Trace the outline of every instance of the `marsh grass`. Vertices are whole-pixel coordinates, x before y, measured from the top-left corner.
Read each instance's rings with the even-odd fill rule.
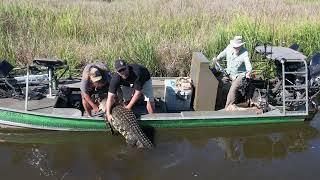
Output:
[[[253,48],[256,44],[268,42],[277,45],[283,45],[288,46],[296,42],[301,46],[301,51],[308,56],[315,52],[320,50],[320,2],[313,0],[268,0],[218,0],[214,1],[206,0],[115,0],[111,2],[94,0],[27,0],[23,1],[13,0],[4,0],[0,5],[0,57],[5,58],[16,65],[20,65],[24,62],[29,62],[35,57],[61,58],[67,60],[70,66],[72,74],[79,74],[81,68],[88,62],[102,61],[112,67],[114,60],[118,58],[123,58],[133,63],[140,63],[149,68],[153,76],[182,76],[187,75],[189,71],[192,52],[201,51],[210,59],[218,54],[227,44],[234,35],[241,35],[245,38],[246,46],[251,52],[255,68],[265,68],[266,65],[261,65],[253,54]]]

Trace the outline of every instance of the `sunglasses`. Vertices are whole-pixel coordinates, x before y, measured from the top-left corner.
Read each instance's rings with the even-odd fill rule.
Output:
[[[121,68],[123,69],[118,70],[118,73],[121,73],[127,69],[125,68]]]

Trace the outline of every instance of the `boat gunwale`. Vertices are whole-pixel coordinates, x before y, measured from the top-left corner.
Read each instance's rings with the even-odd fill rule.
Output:
[[[35,112],[31,112],[16,111],[9,109],[4,108],[0,108],[0,124],[5,125],[15,126],[24,128],[41,129],[45,130],[76,131],[108,131],[110,130],[108,126],[106,126],[104,120],[100,119],[89,119],[87,120],[83,118],[67,118],[55,116],[51,116],[47,114]],[[279,114],[280,116],[275,115],[261,116],[234,116],[233,118],[221,116],[205,116],[183,117],[168,117],[160,119],[138,120],[140,125],[149,127],[150,126],[154,128],[185,128],[198,127],[221,126],[235,126],[242,125],[276,123],[299,122],[304,121],[306,117],[301,115],[299,116],[282,116]]]
[[[281,117],[302,116],[306,117],[308,115],[296,113],[298,114],[294,114],[286,115],[282,114],[266,114],[268,113],[260,114],[251,114],[253,115],[245,114],[229,115],[225,116],[221,115],[195,115],[191,117],[187,117],[182,114],[184,112],[180,112],[180,113],[154,113],[155,116],[148,114],[144,116],[143,114],[140,118],[136,118],[141,121],[158,121],[171,119],[174,120],[195,120],[200,119],[198,120],[213,119],[219,119],[223,118],[223,119],[244,118],[248,118],[277,117]],[[56,114],[43,113],[39,112],[35,112],[29,111],[19,110],[8,108],[0,107],[0,111],[10,111],[10,112],[26,114],[38,116],[42,116],[47,117],[56,118],[73,119],[71,120],[79,119],[91,121],[102,120],[104,121],[104,119],[99,117],[95,118],[82,117],[68,116]],[[195,112],[199,113],[204,112],[218,112],[216,111],[186,111],[189,112]],[[157,114],[169,115],[168,116],[166,117],[157,117]],[[170,116],[170,114],[180,114],[180,117],[176,117]]]

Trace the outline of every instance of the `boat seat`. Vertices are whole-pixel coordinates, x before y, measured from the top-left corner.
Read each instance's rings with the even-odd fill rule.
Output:
[[[34,59],[34,63],[48,68],[49,87],[49,95],[48,93],[47,97],[53,98],[52,92],[53,90],[57,90],[58,86],[58,80],[68,69],[67,63],[61,60],[57,59]],[[62,67],[66,67],[65,70],[59,78],[56,77],[54,70]]]
[[[65,62],[62,61],[58,59],[35,59],[33,62],[41,66],[48,67],[48,68],[52,68],[61,67],[65,65]]]

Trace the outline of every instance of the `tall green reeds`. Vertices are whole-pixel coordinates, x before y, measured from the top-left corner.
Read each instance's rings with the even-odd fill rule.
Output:
[[[309,56],[314,52],[320,50],[320,3],[316,1],[307,1],[279,0],[241,0],[237,1],[223,0],[117,0],[110,2],[96,0],[28,0],[24,1],[12,0],[4,0],[0,5],[0,58],[6,58],[17,65],[21,62],[36,57],[61,58],[67,60],[71,68],[72,73],[77,73],[86,63],[100,60],[112,67],[114,60],[118,58],[123,58],[131,62],[143,64],[151,70],[153,75],[168,76],[186,75],[189,71],[192,52],[201,51],[210,59],[222,51],[232,37],[236,35],[242,35],[245,39],[247,48],[253,53],[253,48],[256,44],[268,42],[277,45],[283,45],[288,46],[295,42],[300,44],[302,52]],[[256,57],[252,56],[255,67],[262,67],[256,61]]]

